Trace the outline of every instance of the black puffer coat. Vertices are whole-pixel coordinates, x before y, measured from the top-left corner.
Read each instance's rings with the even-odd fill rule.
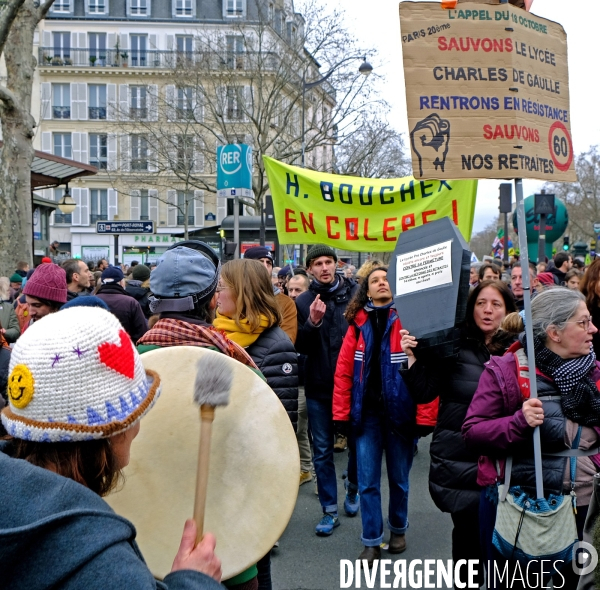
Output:
[[[443,359],[419,356],[410,369],[401,371],[412,395],[421,403],[429,402],[439,396],[440,400],[437,422],[430,447],[431,460],[429,478],[429,488],[432,499],[441,511],[452,513],[466,510],[478,512],[481,488],[477,484],[479,451],[467,449],[461,434],[461,429],[484,368],[484,363],[490,359],[490,351],[480,339],[469,335],[464,329],[461,333],[460,349],[457,357]],[[506,349],[516,337],[502,332],[494,338],[494,348]]]
[[[291,341],[285,332],[278,326],[274,326],[264,331],[254,343],[246,348],[246,352],[250,355],[266,379],[267,383],[279,398],[287,412],[295,431],[297,429],[298,413],[298,373],[297,354]]]
[[[348,326],[344,313],[352,297],[358,288],[358,284],[352,281],[339,276],[339,286],[332,292],[324,291],[314,280],[311,284],[309,290],[299,296],[296,300],[298,312],[298,334],[296,342],[296,347],[299,353],[306,355],[304,381],[306,397],[310,399],[333,400],[334,376],[338,357]],[[309,320],[310,308],[318,293],[328,309],[319,327],[314,327]]]

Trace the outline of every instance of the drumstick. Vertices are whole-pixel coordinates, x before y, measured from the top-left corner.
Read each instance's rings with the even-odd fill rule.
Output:
[[[197,543],[202,539],[203,533],[209,466],[212,425],[214,418],[214,414],[216,406],[224,406],[228,404],[233,378],[229,359],[218,353],[211,353],[203,357],[197,364],[197,372],[194,389],[194,402],[200,406],[201,428],[200,432],[194,517],[197,527]]]

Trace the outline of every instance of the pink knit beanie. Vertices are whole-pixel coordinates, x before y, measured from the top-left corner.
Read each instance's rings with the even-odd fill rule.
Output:
[[[32,275],[27,282],[22,292],[26,295],[61,303],[67,302],[67,290],[66,273],[64,269],[54,264],[49,264],[45,263],[37,267]]]

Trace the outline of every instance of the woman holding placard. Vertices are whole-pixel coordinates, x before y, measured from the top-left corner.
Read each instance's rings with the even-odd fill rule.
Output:
[[[481,489],[477,482],[478,451],[467,449],[461,434],[462,426],[485,364],[493,354],[501,356],[516,337],[499,329],[505,315],[516,310],[514,300],[507,286],[499,281],[482,281],[469,294],[465,321],[460,327],[461,335],[458,356],[448,358],[440,358],[430,351],[419,351],[417,340],[406,331],[402,330],[402,347],[408,358],[408,369],[401,372],[411,392],[429,401],[439,396],[440,403],[437,424],[434,431],[430,449],[431,459],[429,487],[432,498],[439,509],[451,514],[454,526],[452,534],[452,556],[455,563],[461,559],[479,559],[478,581],[480,585],[484,582],[483,567],[484,554],[479,541],[479,503]]]

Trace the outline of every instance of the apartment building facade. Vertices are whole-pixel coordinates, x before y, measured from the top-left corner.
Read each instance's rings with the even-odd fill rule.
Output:
[[[72,214],[53,213],[50,222],[50,239],[61,242],[61,249],[87,260],[106,258],[126,263],[132,260],[154,260],[181,237],[186,224],[189,231],[218,225],[231,211],[231,202],[217,198],[213,192],[216,146],[232,139],[252,143],[252,129],[243,113],[252,90],[252,60],[240,28],[264,27],[266,17],[269,34],[289,44],[302,20],[288,0],[56,0],[46,20],[41,22],[35,48],[38,60],[34,92],[34,115],[40,124],[34,142],[37,149],[98,167],[98,175],[77,180],[68,187],[78,206]],[[210,86],[222,104],[220,126],[200,148],[200,141],[179,135],[182,121],[193,124],[203,118],[204,135],[211,135],[208,111],[215,115],[215,108],[200,99],[200,90]],[[153,220],[154,234],[122,235],[117,253],[112,236],[96,233],[96,222],[115,220]],[[57,201],[65,194],[64,187],[42,191],[43,198]],[[214,79],[233,71],[237,77],[235,85],[216,84]],[[187,182],[180,168],[186,166],[195,182]],[[185,77],[201,76],[204,80],[187,85]],[[223,122],[235,130],[223,137]],[[162,151],[159,145],[166,138],[173,143]],[[206,39],[214,39],[214,49],[206,49]],[[188,69],[180,67],[184,60],[193,65]],[[214,243],[220,242],[215,230]],[[252,212],[242,207],[243,214]]]

